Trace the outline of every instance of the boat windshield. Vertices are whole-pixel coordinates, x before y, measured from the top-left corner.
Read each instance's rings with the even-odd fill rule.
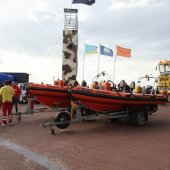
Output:
[[[170,64],[161,64],[160,63],[159,68],[160,73],[170,73]]]
[[[165,72],[164,65],[159,65],[159,69],[160,73],[164,73]]]
[[[156,89],[156,85],[157,79],[158,78],[150,76],[146,75],[145,77],[140,77],[138,80],[138,84],[142,87],[144,88],[149,87],[153,87],[151,88]]]
[[[170,72],[170,64],[168,65],[169,64],[165,65],[165,72]]]

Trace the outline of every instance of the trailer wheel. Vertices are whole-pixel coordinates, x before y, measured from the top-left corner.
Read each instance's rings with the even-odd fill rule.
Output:
[[[118,118],[111,118],[110,121],[112,122],[116,122],[120,119]]]
[[[21,122],[21,115],[17,117],[19,123],[20,122]]]
[[[139,111],[136,115],[135,120],[135,124],[139,126],[141,126],[145,125],[148,119],[148,115],[147,112],[143,111]]]
[[[168,96],[168,101],[170,104],[170,93]]]
[[[64,123],[71,120],[71,117],[69,113],[67,112],[61,112],[54,118],[54,122],[62,122],[63,124],[56,125],[56,127],[61,128],[59,129],[64,129],[68,127],[70,124],[71,123]]]
[[[21,113],[16,113],[17,118],[18,122],[21,122]]]
[[[55,135],[55,131],[52,127],[50,130],[51,135]]]

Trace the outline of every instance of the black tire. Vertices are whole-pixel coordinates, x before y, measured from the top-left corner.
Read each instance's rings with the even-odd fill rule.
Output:
[[[146,123],[148,119],[148,115],[147,112],[144,111],[140,111],[136,114],[135,119],[135,124],[139,126],[144,126]]]
[[[50,129],[51,135],[55,135],[55,130],[54,129]]]
[[[19,123],[20,122],[21,122],[21,115],[17,117]]]
[[[168,96],[168,101],[170,104],[170,93]]]
[[[146,109],[140,109],[142,110],[137,110],[130,113],[129,114],[129,120],[130,120],[132,124],[134,124],[138,126],[142,126],[145,125],[148,120],[148,110]]]
[[[59,129],[64,129],[68,127],[70,124],[71,123],[64,123],[71,120],[71,117],[69,113],[67,112],[61,112],[54,118],[54,122],[63,122],[63,124],[56,125],[56,127],[61,128]]]
[[[110,121],[113,122],[118,122],[119,118],[111,118]]]

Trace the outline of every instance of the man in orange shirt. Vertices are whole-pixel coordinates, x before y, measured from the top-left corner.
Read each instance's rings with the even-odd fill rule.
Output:
[[[12,100],[14,93],[14,92],[13,88],[9,86],[9,82],[7,80],[4,82],[4,86],[0,89],[0,93],[2,100],[2,121],[1,125],[4,126],[6,126],[7,123],[6,118],[7,110],[8,112],[8,122],[10,126],[12,123],[12,109],[13,107]]]
[[[21,90],[20,87],[18,87],[17,83],[13,81],[12,83],[12,87],[14,91],[13,102],[14,106],[15,104],[15,110],[17,114],[18,111],[18,107],[19,99],[21,94]]]

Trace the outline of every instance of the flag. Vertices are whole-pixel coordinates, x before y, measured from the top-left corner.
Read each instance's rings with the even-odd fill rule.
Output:
[[[113,51],[110,49],[104,46],[100,45],[100,54],[109,56],[113,57]]]
[[[97,46],[89,45],[85,44],[85,54],[97,54],[98,47]]]
[[[72,3],[74,4],[78,3],[82,3],[87,5],[91,5],[95,3],[95,0],[73,0]]]
[[[127,57],[131,57],[131,49],[125,48],[118,46],[117,47],[117,55],[120,56]]]

